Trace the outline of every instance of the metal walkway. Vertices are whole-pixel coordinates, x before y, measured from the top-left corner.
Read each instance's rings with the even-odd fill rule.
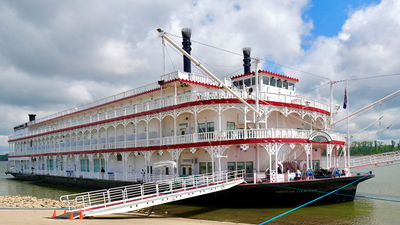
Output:
[[[351,161],[351,168],[372,167],[385,166],[400,163],[400,151],[394,151],[396,152],[392,152],[377,154],[355,158],[354,157]]]
[[[60,201],[68,203],[68,212],[57,218],[69,218],[72,212],[75,219],[82,213],[84,217],[126,212],[132,211],[144,208],[198,196],[225,190],[244,182],[245,170],[238,171],[224,171],[211,174],[194,175],[185,177],[179,177],[167,180],[163,180],[153,183],[136,184],[132,185],[75,194],[61,196]]]

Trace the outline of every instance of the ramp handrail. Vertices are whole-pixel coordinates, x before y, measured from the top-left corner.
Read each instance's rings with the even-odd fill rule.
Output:
[[[377,154],[366,156],[362,156],[357,158],[353,158],[351,161],[351,168],[366,167],[370,167],[388,164],[395,163],[397,162],[400,163],[400,151],[396,151],[394,152],[390,152]]]
[[[101,208],[114,206],[114,205],[137,199],[145,199],[161,195],[203,187],[217,184],[226,183],[232,181],[236,181],[240,179],[244,180],[245,174],[245,170],[240,170],[236,171],[223,171],[210,174],[191,175],[184,177],[177,177],[164,180],[160,180],[150,183],[136,184],[125,186],[86,192],[60,196],[60,201],[68,203],[68,211],[73,211],[79,209],[84,212],[89,208],[101,207]]]

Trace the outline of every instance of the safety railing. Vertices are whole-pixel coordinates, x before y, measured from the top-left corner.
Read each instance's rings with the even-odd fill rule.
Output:
[[[16,139],[48,132],[100,121],[142,112],[183,103],[202,100],[223,99],[228,99],[235,98],[233,95],[226,91],[222,90],[211,90],[213,91],[199,92],[193,92],[178,96],[174,101],[174,97],[163,97],[163,99],[158,98],[145,102],[105,111],[101,112],[98,112],[98,114],[84,117],[79,117],[65,121],[61,121],[51,125],[42,126],[28,132],[24,132],[16,134],[10,135],[8,139]],[[319,102],[299,95],[289,95],[281,93],[267,92],[259,92],[259,99],[265,101],[283,102],[283,103],[304,105],[304,107],[313,107],[327,111],[329,111],[328,105]],[[34,124],[54,118],[89,108],[95,106],[97,102],[89,104],[90,107],[82,106],[46,117],[35,121],[29,122],[29,124]],[[193,81],[201,80],[205,82],[211,82],[211,80],[201,76],[192,74],[191,77],[185,73],[177,72],[167,76],[169,77],[185,77],[189,76]],[[235,91],[243,98],[250,99],[256,99],[255,93],[249,94],[243,90],[236,89]],[[106,98],[111,102],[117,100],[119,96],[122,98],[129,97],[128,91],[123,93]],[[140,90],[154,89],[157,87],[151,85],[140,88]],[[104,99],[99,101],[102,105],[108,101]],[[137,91],[132,91],[131,94],[137,93]]]
[[[171,179],[160,180],[150,183],[136,184],[132,185],[94,191],[60,196],[60,201],[67,202],[69,212],[75,209],[79,209],[83,211],[91,210],[101,208],[114,207],[119,204],[122,205],[130,203],[136,200],[150,199],[153,197],[179,192],[183,192],[189,189],[192,190],[197,188],[201,188],[213,185],[231,182],[233,181],[244,180],[245,174],[244,170],[237,171],[223,171],[210,174],[192,175],[185,177],[175,177]]]
[[[400,151],[394,151],[396,152],[391,152],[376,154],[367,156],[363,156],[355,158],[352,158],[350,164],[351,168],[367,167],[371,167],[385,165],[395,163],[400,163]]]
[[[125,141],[114,141],[106,143],[105,140],[100,140],[100,143],[94,145],[93,142],[98,142],[98,138],[88,142],[93,144],[80,145],[77,143],[73,143],[67,142],[62,148],[59,144],[53,145],[55,144],[35,147],[29,147],[25,149],[19,149],[15,152],[9,152],[10,156],[16,155],[35,154],[58,152],[65,152],[89,150],[96,150],[120,148],[127,148],[144,147],[166,145],[180,144],[217,141],[224,141],[242,139],[278,138],[299,139],[308,139],[312,132],[312,130],[308,130],[276,128],[269,128],[265,129],[251,129],[245,130],[241,129],[209,132],[188,134],[158,138],[129,140]],[[325,131],[331,136],[333,140],[345,142],[345,136],[337,133]],[[111,140],[117,140],[116,138]]]

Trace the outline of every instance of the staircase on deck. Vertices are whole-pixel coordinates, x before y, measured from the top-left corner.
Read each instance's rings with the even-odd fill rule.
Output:
[[[394,151],[396,152],[392,152],[377,154],[355,158],[354,157],[351,161],[351,168],[372,167],[385,166],[400,163],[400,151]]]
[[[193,175],[185,177],[178,177],[166,180],[160,180],[156,182],[131,185],[82,193],[61,196],[60,201],[68,203],[68,213],[59,216],[59,218],[69,218],[72,212],[75,219],[82,213],[84,217],[127,212],[137,210],[144,208],[199,196],[228,189],[244,182],[245,174],[243,169],[238,171],[222,171],[211,174]]]

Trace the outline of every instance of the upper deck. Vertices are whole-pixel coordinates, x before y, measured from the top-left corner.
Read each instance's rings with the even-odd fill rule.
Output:
[[[219,89],[215,81],[207,77],[196,74],[177,71],[161,76],[162,84],[155,82],[105,98],[42,118],[28,122],[28,126],[24,130],[9,136],[9,141],[12,141],[44,133],[67,128],[100,121],[163,108],[179,104],[209,100],[236,99],[233,95],[222,89]],[[273,86],[260,82],[260,89],[259,96],[260,104],[267,104],[290,107],[301,108],[326,114],[330,114],[328,105],[322,103],[297,94],[294,89]],[[174,94],[168,93],[166,84],[180,82],[191,85],[191,89]],[[256,98],[256,92],[249,93],[245,88],[234,88],[232,89],[243,98],[253,103]],[[232,80],[224,79],[225,84],[232,86],[235,79]],[[138,99],[140,95],[141,101],[126,101]],[[174,85],[177,90],[183,87]],[[259,76],[261,80],[268,76]],[[161,87],[165,93],[161,94]]]

